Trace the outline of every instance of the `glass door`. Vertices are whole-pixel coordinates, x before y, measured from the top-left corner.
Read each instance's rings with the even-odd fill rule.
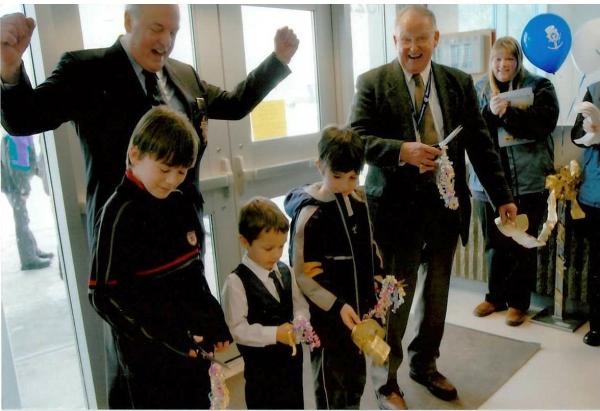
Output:
[[[331,16],[330,5],[308,5],[298,6],[194,5],[193,13],[194,36],[198,54],[198,68],[201,78],[230,91],[273,51],[273,39],[277,29],[284,26],[292,28],[300,40],[300,46],[290,65],[291,73],[249,115],[238,121],[224,121],[210,120],[209,125],[209,145],[202,161],[201,188],[207,203],[206,212],[211,215],[220,285],[233,268],[239,263],[241,256],[237,233],[237,215],[240,206],[253,196],[260,195],[272,198],[284,196],[291,188],[318,180],[319,176],[314,164],[316,157],[319,132],[323,126],[338,121],[336,114]]]
[[[318,178],[314,164],[316,157],[319,132],[323,126],[336,122],[335,85],[330,5],[278,6],[253,6],[219,6],[224,55],[225,82],[229,88],[242,79],[272,51],[274,34],[278,28],[286,25],[293,29],[300,41],[299,48],[290,65],[292,73],[276,87],[254,111],[250,116],[230,125],[232,165],[236,179],[236,189],[241,203],[257,194],[272,197],[285,194],[290,188]]]
[[[11,136],[0,126],[2,150],[2,195],[0,199],[1,233],[1,259],[3,367],[3,377],[2,402],[3,408],[87,408],[94,399],[86,394],[79,348],[74,327],[74,314],[69,295],[69,280],[65,274],[64,252],[58,237],[57,220],[54,206],[57,187],[53,185],[48,164],[48,154],[45,136],[41,134],[24,137]],[[34,65],[32,47],[23,56],[24,66],[33,84],[44,75]],[[0,5],[0,15],[26,11],[22,5]],[[5,375],[7,365],[14,371]],[[27,8],[27,15],[32,16],[33,9]]]
[[[209,144],[201,163],[200,184],[205,201],[205,225],[207,229],[206,275],[212,291],[218,298],[223,280],[240,261],[241,255],[237,232],[237,216],[240,205],[256,194],[280,200],[291,188],[318,180],[319,176],[314,164],[319,131],[327,124],[346,121],[337,115],[331,11],[329,5],[280,6],[200,5],[181,5],[181,27],[173,57],[193,65],[198,71],[201,79],[230,91],[273,50],[273,39],[276,29],[286,25],[294,29],[300,39],[300,47],[291,64],[292,73],[252,114],[239,121],[209,121]],[[77,381],[58,380],[61,386],[52,390],[57,398],[64,390],[81,391],[82,404],[32,403],[32,407],[105,407],[107,402],[104,360],[103,322],[90,306],[87,296],[89,253],[86,242],[84,206],[85,202],[84,169],[77,137],[72,125],[63,125],[40,141],[39,148],[46,146],[54,194],[56,227],[60,233],[63,279],[68,285],[66,293],[67,312],[62,317],[75,324]],[[86,48],[111,46],[122,31],[123,5],[99,5],[34,5],[37,25],[32,46],[42,56],[33,62],[40,81],[52,71],[64,51]],[[41,298],[48,289],[38,293],[31,289],[24,298],[3,298],[3,309],[9,329],[15,309],[6,304],[12,299],[23,306],[27,299]],[[31,339],[46,339],[30,333],[24,343],[13,342],[13,350],[30,348]],[[66,371],[61,362],[47,368],[57,375]],[[28,379],[29,389],[37,394],[44,392]],[[11,240],[3,240],[3,281],[10,278],[4,274],[4,248]],[[39,221],[47,226],[53,219],[46,216]],[[265,30],[253,30],[259,20]],[[53,244],[42,243],[52,252]],[[58,269],[56,256],[51,265]],[[58,272],[53,280],[61,281]],[[3,294],[9,289],[3,285]]]
[[[283,198],[291,188],[319,180],[319,175],[314,165],[317,155],[317,143],[320,131],[325,125],[345,121],[336,115],[331,14],[330,5],[305,5],[299,6],[193,5],[192,10],[192,21],[200,78],[230,91],[273,51],[273,39],[278,28],[285,26],[292,28],[300,40],[300,46],[290,65],[291,73],[249,115],[238,121],[209,120],[209,144],[202,161],[200,186],[206,202],[205,211],[210,221],[210,230],[215,252],[214,258],[219,284],[223,284],[225,277],[240,263],[242,254],[237,233],[238,209],[251,197],[260,195],[271,198],[283,208]],[[237,356],[237,350],[233,347],[223,358],[230,359]]]

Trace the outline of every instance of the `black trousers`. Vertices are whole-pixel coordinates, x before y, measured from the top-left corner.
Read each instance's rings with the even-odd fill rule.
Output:
[[[250,356],[243,353],[245,363],[244,376],[246,381],[245,390],[245,401],[248,409],[304,409],[302,372],[303,356],[301,345],[297,345],[297,356],[291,356],[292,348],[278,343],[275,348],[268,351],[273,355],[258,355]]]
[[[315,385],[315,394],[318,409],[359,409],[360,401],[364,389],[366,378],[366,364],[364,356],[355,345],[350,341],[336,347],[315,349],[311,356]]]
[[[387,382],[380,388],[381,392],[398,389],[397,382],[397,371],[403,359],[402,340],[404,336],[415,292],[418,277],[424,277],[422,294],[416,299],[414,313],[418,332],[408,346],[411,370],[420,374],[426,374],[437,370],[436,361],[439,356],[439,348],[443,336],[452,264],[459,236],[459,212],[445,208],[434,184],[423,184],[411,198],[397,196],[395,192],[393,198],[385,199],[369,199],[375,227],[375,238],[381,250],[386,273],[393,274],[406,284],[404,302],[395,313],[390,312],[387,324],[387,341],[391,348],[387,370]]]
[[[510,238],[503,235],[498,229],[494,221],[498,214],[492,207],[490,203],[474,200],[474,209],[480,219],[485,243],[485,258],[488,270],[488,293],[485,299],[501,310],[510,307],[525,311],[529,309],[531,292],[534,288],[537,265],[537,248],[528,249],[520,245]],[[528,234],[537,237],[541,225],[546,214],[547,204],[547,192],[522,195],[515,198],[520,214],[527,214],[529,221]]]
[[[119,370],[111,387],[111,395],[119,394],[120,407],[128,409],[208,409],[210,405],[210,379],[208,374],[209,362],[205,360],[188,358],[174,353],[166,353],[164,348],[151,348],[138,346],[129,342],[124,342],[117,338],[115,342],[119,359]],[[111,405],[115,402],[116,398],[109,398]],[[127,407],[121,402],[128,401]]]

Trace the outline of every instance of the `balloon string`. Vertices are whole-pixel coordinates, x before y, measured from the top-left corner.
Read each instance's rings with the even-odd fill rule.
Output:
[[[573,110],[576,101],[579,101],[578,95],[573,98],[573,101],[571,102],[567,117],[567,121],[569,119]],[[578,92],[581,92],[581,89],[583,84],[586,77],[586,75],[584,72],[579,83],[578,89],[577,87]]]

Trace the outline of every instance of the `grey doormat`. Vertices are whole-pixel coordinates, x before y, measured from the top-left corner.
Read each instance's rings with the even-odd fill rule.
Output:
[[[438,369],[458,388],[458,399],[447,402],[435,397],[423,386],[412,380],[409,376],[408,361],[404,361],[399,371],[399,384],[404,393],[409,409],[437,410],[454,409],[477,409],[493,394],[541,348],[539,343],[521,341],[446,323],[444,335],[440,349],[440,357],[437,362]],[[371,387],[366,387],[361,406],[368,409],[378,408],[374,398],[369,402]],[[405,346],[409,344],[414,333],[410,321],[404,341]]]
[[[540,349],[540,344],[512,339],[446,323],[444,336],[440,350],[441,354],[438,360],[438,369],[448,377],[457,388],[459,396],[456,400],[448,402],[437,399],[423,386],[413,381],[408,375],[408,361],[404,361],[399,371],[399,384],[405,394],[405,398],[409,409],[416,410],[477,409],[495,392]],[[228,379],[227,384],[231,393],[230,409],[244,409],[244,379],[242,373]],[[378,409],[371,378],[367,378],[367,382],[361,404],[361,409]],[[405,340],[406,346],[413,334],[409,323]],[[369,369],[369,373],[378,371]]]

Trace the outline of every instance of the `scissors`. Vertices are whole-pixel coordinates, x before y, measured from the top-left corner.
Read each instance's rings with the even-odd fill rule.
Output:
[[[438,146],[441,148],[447,146],[463,129],[463,127],[464,126],[460,125],[454,129],[450,134],[439,143],[433,146]]]
[[[224,362],[218,359],[213,355],[209,353],[205,350],[199,345],[196,345],[196,353],[202,357],[202,358],[214,363],[218,364],[225,368],[229,369],[230,367]]]

